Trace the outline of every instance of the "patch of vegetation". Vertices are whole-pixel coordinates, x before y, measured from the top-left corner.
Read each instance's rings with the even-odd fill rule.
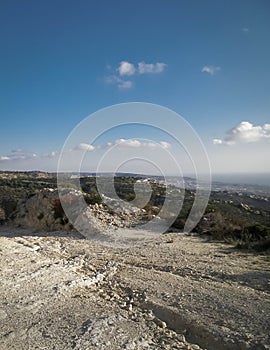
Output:
[[[270,228],[260,224],[255,224],[257,225],[253,225],[245,227],[241,230],[237,232],[234,232],[234,239],[237,243],[237,248],[251,249],[255,250],[259,252],[266,251],[270,251]]]
[[[270,251],[270,208],[267,201],[262,202],[247,195],[223,191],[221,192],[212,192],[204,215],[194,230],[199,234],[205,234],[216,240],[234,243],[238,248],[253,249],[259,251]],[[107,196],[113,196],[115,192],[121,199],[129,202],[135,200],[135,204],[142,203],[144,195],[144,180],[151,186],[151,196],[149,201],[144,207],[148,219],[159,214],[166,198],[171,200],[172,205],[175,205],[175,198],[179,198],[179,191],[184,191],[172,186],[165,186],[153,180],[145,180],[144,178],[119,176],[112,178],[101,176],[98,181]],[[38,191],[47,188],[57,188],[57,179],[56,174],[33,172],[9,172],[0,177],[0,224],[8,219],[16,209],[18,201],[31,197]],[[102,204],[102,199],[97,187],[97,178],[93,176],[80,177],[80,188],[76,185],[78,181],[67,174],[65,186],[67,197],[70,189],[82,190],[86,204]],[[181,211],[172,226],[182,231],[194,201],[194,191],[185,190],[184,201]],[[57,218],[64,218],[64,213],[60,201],[55,203],[54,211]],[[141,193],[135,194],[134,187],[139,179],[142,185]]]
[[[16,172],[12,173],[9,173],[10,177],[0,177],[0,207],[2,212],[5,213],[1,216],[5,218],[0,221],[2,223],[9,218],[16,209],[17,205],[20,200],[24,200],[32,196],[39,190],[46,188],[46,187],[55,188],[57,187],[57,182],[55,176],[51,175],[47,178],[38,178],[36,172],[31,173],[23,172]]]
[[[259,251],[266,251],[270,250],[270,228],[269,221],[262,216],[256,215],[251,212],[248,212],[240,206],[235,206],[231,203],[214,203],[210,201],[205,214],[198,224],[194,231],[200,234],[205,234],[209,236],[214,240],[223,241],[233,244],[238,248],[253,249]]]
[[[102,203],[102,199],[100,195],[98,195],[100,194],[96,192],[92,192],[90,193],[84,194],[84,198],[85,202],[89,205],[97,204],[101,204]]]

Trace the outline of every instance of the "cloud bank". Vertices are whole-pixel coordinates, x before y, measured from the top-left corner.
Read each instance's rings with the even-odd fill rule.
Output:
[[[239,125],[229,130],[226,134],[223,140],[221,139],[214,139],[213,144],[217,145],[224,144],[229,146],[234,145],[238,143],[248,143],[257,142],[266,139],[270,139],[270,124],[265,124],[262,126],[258,125],[256,126],[251,123],[247,121],[242,121]]]
[[[0,156],[0,161],[14,161],[25,160],[34,159],[38,157],[43,158],[51,158],[56,156],[59,152],[52,151],[52,152],[45,154],[39,155],[39,156],[35,153],[29,153],[25,152],[21,149],[17,149],[19,150],[12,150],[10,154]]]
[[[107,143],[94,146],[90,144],[86,143],[80,143],[73,148],[69,152],[70,157],[75,156],[78,151],[88,152],[92,152],[100,150],[105,150],[115,146],[123,148],[133,148],[152,149],[152,150],[161,148],[165,149],[169,149],[172,145],[170,143],[163,141],[156,142],[140,140],[136,139],[127,139],[121,138],[123,139],[118,139],[112,142]],[[37,160],[41,160],[45,158],[51,159],[56,158],[60,155],[60,152],[56,151],[51,152],[46,154],[37,155],[36,153],[29,154],[24,152],[20,150],[20,152],[14,152],[14,151],[7,155],[0,156],[0,163],[14,161],[29,160],[33,159]]]
[[[164,141],[156,142],[146,141],[135,139],[127,139],[121,138],[123,139],[118,139],[112,142],[108,142],[108,143],[95,146],[85,143],[81,143],[72,150],[76,151],[80,150],[87,151],[93,151],[103,149],[108,149],[112,147],[117,146],[128,148],[143,148],[156,149],[160,148],[167,149],[171,147],[170,143]]]

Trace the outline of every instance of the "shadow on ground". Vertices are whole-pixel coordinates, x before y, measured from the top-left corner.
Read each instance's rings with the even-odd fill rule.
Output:
[[[33,229],[29,228],[15,227],[11,225],[0,225],[0,237],[6,237],[11,238],[25,236],[47,237],[58,237],[76,239],[85,239],[85,237],[78,232],[74,230],[70,231],[40,231]]]

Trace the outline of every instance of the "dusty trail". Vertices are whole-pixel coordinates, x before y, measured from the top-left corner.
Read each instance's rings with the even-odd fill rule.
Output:
[[[5,227],[1,227],[0,250],[0,349],[163,349],[270,349],[269,331],[270,327],[270,277],[269,258],[240,252],[227,245],[219,243],[208,243],[197,237],[172,234],[160,236],[156,239],[136,247],[108,247],[95,242],[83,240],[70,233],[58,232],[50,233],[33,233],[29,231]]]

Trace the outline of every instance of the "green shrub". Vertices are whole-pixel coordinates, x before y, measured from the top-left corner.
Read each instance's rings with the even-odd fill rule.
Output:
[[[100,204],[102,203],[102,199],[100,195],[98,194],[100,193],[94,192],[89,194],[84,194],[84,198],[85,202],[89,205]]]

